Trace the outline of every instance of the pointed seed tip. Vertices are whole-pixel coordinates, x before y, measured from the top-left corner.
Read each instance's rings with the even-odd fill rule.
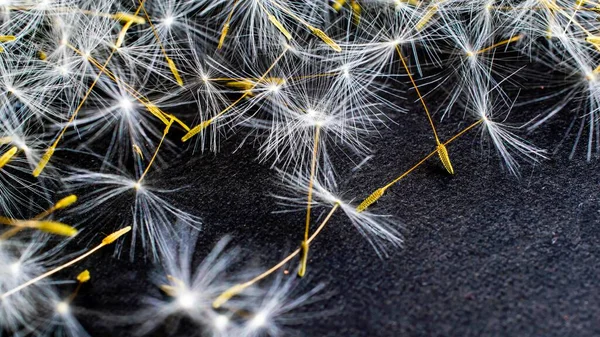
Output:
[[[77,196],[73,194],[66,197],[65,197],[57,202],[54,207],[56,209],[60,209],[68,207],[77,201]]]
[[[39,221],[35,227],[41,231],[53,234],[64,236],[71,237],[75,236],[79,231],[75,228],[66,224],[54,221]]]
[[[102,244],[107,245],[112,243],[118,239],[122,236],[128,233],[132,228],[131,226],[127,226],[115,232],[110,234],[107,236],[102,240]]]
[[[246,287],[244,284],[239,284],[230,288],[224,292],[215,299],[212,304],[213,308],[217,309],[219,308],[234,296],[235,296],[242,292]]]

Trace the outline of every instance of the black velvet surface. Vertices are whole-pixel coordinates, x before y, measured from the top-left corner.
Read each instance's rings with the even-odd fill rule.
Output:
[[[572,161],[568,159],[572,138],[549,159],[536,164],[522,164],[520,177],[511,176],[502,166],[495,152],[482,145],[479,131],[471,131],[447,147],[457,174],[449,176],[435,156],[389,190],[373,209],[380,213],[391,214],[403,224],[404,248],[390,252],[389,258],[381,258],[342,214],[338,212],[311,246],[308,275],[301,283],[308,289],[321,282],[327,286],[320,300],[302,310],[315,315],[295,327],[294,333],[311,336],[598,336],[600,332],[600,294],[598,290],[600,246],[597,161],[586,162],[583,150],[578,151]],[[230,234],[234,245],[242,247],[249,262],[267,268],[293,250],[302,238],[304,213],[272,213],[281,209],[270,194],[279,192],[275,172],[266,165],[256,162],[257,152],[250,143],[238,148],[244,132],[222,141],[220,154],[193,153],[192,148],[182,147],[182,153],[166,167],[147,177],[160,185],[186,187],[170,196],[175,205],[202,218],[203,224],[196,254],[199,262],[221,237]],[[84,287],[75,302],[82,323],[92,336],[131,336],[136,326],[123,323],[127,314],[139,309],[148,293],[157,296],[161,293],[149,280],[156,267],[140,256],[132,263],[127,257],[114,258],[112,249],[106,249],[79,265],[92,271],[93,281]],[[361,200],[374,190],[404,172],[432,150],[435,143],[425,116],[415,103],[409,113],[390,113],[391,122],[372,143],[373,157],[358,170],[347,164],[338,171],[340,189],[347,199]],[[526,138],[551,152],[562,139],[571,117],[564,115]],[[454,116],[438,125],[439,137],[447,139],[469,124]],[[184,324],[178,331],[158,330],[155,335],[193,336],[198,330]],[[290,270],[297,267],[297,259],[285,267]]]

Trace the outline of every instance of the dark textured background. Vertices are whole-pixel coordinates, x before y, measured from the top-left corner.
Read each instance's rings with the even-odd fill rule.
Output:
[[[496,154],[481,148],[479,132],[470,132],[448,147],[456,174],[450,177],[435,156],[393,188],[376,205],[377,212],[395,215],[404,226],[405,248],[391,253],[389,258],[381,259],[339,211],[312,245],[306,286],[311,287],[321,282],[327,285],[327,297],[304,309],[318,316],[296,327],[296,331],[312,336],[600,336],[600,294],[598,290],[600,246],[597,161],[585,162],[583,148],[572,161],[567,159],[572,139],[550,159],[535,165],[522,165],[520,178],[509,175],[502,167]],[[253,262],[268,267],[295,248],[303,232],[304,213],[271,214],[278,208],[270,194],[279,192],[274,171],[256,161],[257,153],[250,144],[236,151],[241,135],[223,141],[220,154],[194,154],[187,148],[171,166],[151,175],[150,179],[161,179],[161,184],[188,187],[171,196],[176,205],[202,218],[205,224],[198,245],[197,258],[201,259],[223,235],[232,234],[234,244],[242,247]],[[74,304],[80,306],[78,317],[92,336],[129,336],[134,327],[122,325],[117,317],[138,309],[142,297],[160,293],[150,281],[152,265],[141,260],[111,259],[112,249],[106,249],[80,265],[92,271],[93,281],[82,290]],[[425,117],[418,105],[412,104],[411,113],[390,115],[392,122],[373,143],[374,157],[358,171],[338,170],[340,189],[345,197],[360,199],[406,170],[433,149],[434,141]],[[527,137],[551,152],[563,137],[571,117],[564,115]],[[442,139],[447,139],[468,124],[457,119],[451,119],[439,124],[438,131]],[[189,336],[198,331],[184,326],[174,335]]]

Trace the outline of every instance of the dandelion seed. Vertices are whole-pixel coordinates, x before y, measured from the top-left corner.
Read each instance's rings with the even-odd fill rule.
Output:
[[[246,282],[233,285],[216,297],[212,303],[213,308],[217,309],[220,308],[234,297],[239,295],[246,290],[281,268],[292,259],[296,256],[301,253],[301,249],[297,249],[277,264],[261,274]],[[331,209],[325,218],[307,241],[310,244],[319,234],[330,220],[332,216],[341,205],[337,202]]]
[[[383,196],[386,190],[386,188],[380,188],[376,190],[358,205],[356,209],[358,213],[359,212],[363,212],[364,211],[378,200]]]
[[[449,158],[448,152],[444,144],[439,144],[437,148],[437,152],[439,156],[441,161],[443,164],[445,168],[450,174],[454,174],[454,170],[452,166],[451,162]]]
[[[266,290],[266,292],[258,303],[248,302],[249,306],[248,311],[252,313],[249,319],[245,322],[242,332],[242,336],[278,336],[284,334],[284,331],[291,328],[295,322],[302,322],[302,315],[293,313],[295,310],[312,302],[316,301],[315,295],[323,289],[325,285],[321,284],[305,293],[295,296],[297,283],[291,278],[285,281],[279,276],[271,284]]]
[[[16,37],[11,35],[0,35],[0,43],[3,43],[15,41]],[[0,53],[4,52],[4,48],[0,45]]]
[[[132,229],[129,226],[111,234],[104,238],[100,244],[82,255],[68,262],[45,273],[22,284],[0,295],[0,300],[4,300],[10,296],[34,284],[39,281],[52,275],[86,258],[105,246],[111,244],[119,238],[127,233]]]
[[[101,71],[96,77],[70,118],[66,126],[61,130],[53,144],[49,147],[33,172],[33,177],[38,177],[47,165],[55,150],[59,142],[66,132],[66,128],[73,123],[83,105],[91,93],[102,73]],[[121,31],[115,45],[116,48],[110,53],[101,69],[106,69],[116,50],[122,44],[126,32],[131,25],[137,22],[135,18],[142,8],[145,0],[142,0],[133,17],[129,17],[124,13],[116,13],[121,18],[128,18]]]
[[[440,153],[439,145],[435,150],[430,153],[423,158],[416,164],[408,170],[386,185],[382,187],[377,189],[360,203],[356,208],[356,212],[360,213],[364,212],[368,208],[380,199],[388,189],[403,179],[409,174],[419,167],[426,161],[437,153],[443,161],[445,161]],[[473,128],[480,124],[484,122],[483,118],[482,120],[477,121],[464,129],[444,143],[440,143],[445,151],[446,146]],[[451,164],[448,162],[449,167],[448,171],[453,171]],[[446,154],[447,157],[447,151]]]
[[[211,305],[212,300],[223,291],[229,287],[231,281],[224,272],[229,269],[235,260],[238,253],[237,249],[225,250],[229,239],[225,238],[218,242],[208,256],[199,264],[193,263],[193,254],[196,244],[198,233],[182,226],[181,238],[170,240],[168,244],[162,268],[164,272],[155,279],[156,284],[168,295],[167,299],[154,297],[146,299],[147,307],[134,315],[133,319],[141,323],[141,332],[146,333],[152,331],[163,321],[169,318],[179,321],[182,317],[187,317],[194,323],[204,327],[215,336],[222,336],[235,331],[235,323],[228,318],[225,314],[214,311]]]
[[[90,172],[83,170],[76,170],[74,174],[63,180],[71,190],[89,190],[93,192],[85,194],[85,201],[72,209],[72,214],[78,214],[77,221],[85,223],[93,222],[96,226],[109,225],[118,221],[123,221],[123,217],[113,215],[114,209],[121,208],[125,210],[125,214],[129,214],[129,220],[132,224],[132,237],[130,251],[130,258],[133,259],[136,245],[140,243],[146,254],[157,260],[160,254],[164,254],[169,237],[176,234],[171,223],[178,221],[191,227],[197,229],[201,223],[199,219],[177,208],[163,197],[171,191],[154,188],[147,180],[147,176],[142,182],[137,178],[130,177],[122,171],[117,174]],[[124,246],[118,243],[115,248],[115,252],[120,252]]]
[[[48,245],[48,235],[34,235],[31,239],[25,242],[7,241],[0,241],[0,294],[12,289],[60,262],[64,243]],[[18,295],[0,299],[0,315],[3,331],[16,334],[23,330],[34,332],[45,328],[40,323],[40,317],[44,315],[47,310],[51,310],[49,300],[57,296],[56,291],[50,283],[39,282],[30,287],[21,290]]]

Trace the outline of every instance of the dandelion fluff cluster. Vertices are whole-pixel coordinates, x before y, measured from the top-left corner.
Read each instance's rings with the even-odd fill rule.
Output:
[[[449,145],[467,132],[479,132],[483,146],[495,152],[508,173],[518,175],[522,163],[539,161],[548,155],[528,141],[528,134],[562,115],[572,121],[565,133],[575,135],[571,158],[583,147],[588,161],[599,153],[600,65],[599,4],[593,1],[545,0],[0,0],[0,226],[0,330],[15,336],[36,335],[87,336],[77,319],[77,293],[95,273],[83,270],[64,280],[54,279],[53,275],[114,242],[116,256],[153,261],[159,270],[153,280],[161,296],[148,295],[144,308],[126,319],[137,324],[140,335],[166,325],[174,332],[182,318],[208,336],[285,336],[303,316],[297,310],[314,299],[322,284],[299,294],[295,275],[268,277],[295,257],[299,257],[298,275],[305,276],[310,245],[336,211],[346,216],[349,231],[362,235],[381,257],[402,246],[401,226],[395,218],[377,213],[377,204],[386,202],[386,191],[425,161],[434,159],[452,175],[457,167]],[[187,211],[169,197],[185,188],[166,183],[159,178],[185,147],[196,153],[220,151],[220,144],[242,134],[242,148],[255,145],[259,162],[274,170],[271,178],[282,188],[271,192],[284,211],[302,211],[296,228],[305,235],[300,247],[268,271],[244,265],[238,249],[228,249],[226,237],[200,262],[195,257],[196,241],[205,226],[201,210]],[[353,167],[371,157],[370,144],[389,123],[403,123],[390,113],[417,111],[431,130],[431,153],[387,184],[354,196],[340,195],[338,181]],[[75,242],[92,242],[112,231],[96,246],[77,258],[63,248]],[[456,123],[464,129],[453,136],[439,133],[435,127]],[[520,90],[544,85],[544,95],[521,97]],[[86,157],[82,166],[73,158]]]

